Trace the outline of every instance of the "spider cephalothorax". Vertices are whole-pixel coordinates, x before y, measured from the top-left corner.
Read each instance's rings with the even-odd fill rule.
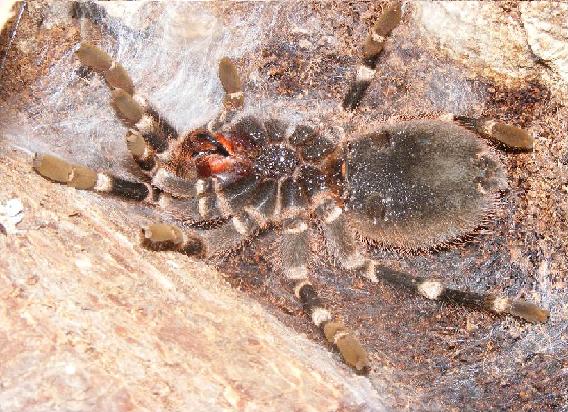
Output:
[[[224,57],[219,64],[219,77],[225,91],[224,109],[217,118],[202,128],[180,135],[147,101],[134,93],[134,86],[123,67],[98,48],[85,43],[76,51],[80,61],[103,76],[113,91],[111,102],[118,116],[129,128],[126,138],[127,147],[140,168],[148,177],[146,182],[129,181],[67,162],[49,155],[36,155],[34,169],[43,176],[79,189],[90,189],[152,204],[169,215],[177,224],[151,224],[141,231],[142,245],[153,250],[172,250],[208,259],[236,249],[260,231],[270,229],[279,231],[278,249],[283,273],[315,323],[339,350],[348,364],[361,371],[368,366],[367,354],[352,333],[324,307],[310,281],[310,243],[314,230],[323,233],[327,250],[337,265],[346,270],[352,270],[373,281],[381,280],[413,290],[426,298],[471,305],[497,313],[508,313],[534,322],[547,320],[548,312],[528,302],[450,289],[437,280],[420,278],[388,269],[366,255],[365,244],[405,250],[424,250],[447,244],[472,232],[492,211],[500,191],[508,187],[504,168],[497,154],[477,133],[516,148],[531,149],[533,140],[526,131],[498,122],[452,115],[445,120],[417,120],[387,124],[370,134],[331,138],[327,130],[300,124],[289,125],[277,119],[241,114],[245,102],[239,75],[230,59]],[[400,5],[394,3],[378,20],[364,46],[364,59],[343,103],[343,110],[355,109],[373,77],[377,60],[387,36],[400,22]]]

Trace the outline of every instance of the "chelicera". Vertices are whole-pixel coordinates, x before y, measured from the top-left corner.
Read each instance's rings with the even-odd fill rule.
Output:
[[[341,269],[355,271],[371,281],[381,280],[412,290],[426,298],[470,305],[496,313],[511,314],[532,322],[547,321],[548,312],[528,302],[452,289],[437,280],[417,277],[389,269],[367,256],[363,240],[376,246],[411,251],[426,250],[449,243],[474,231],[493,210],[500,191],[508,186],[503,165],[491,146],[477,135],[494,139],[505,145],[526,150],[532,148],[532,137],[524,130],[496,121],[452,115],[443,120],[417,120],[386,124],[373,133],[361,136],[347,135],[337,142],[325,131],[301,124],[289,125],[277,119],[245,114],[245,97],[237,69],[230,59],[224,57],[219,64],[219,77],[225,92],[224,107],[218,117],[202,128],[181,135],[143,98],[135,93],[133,83],[123,67],[105,52],[84,42],[77,51],[79,61],[104,77],[112,92],[111,103],[118,116],[129,129],[126,138],[127,147],[140,168],[147,176],[147,182],[132,181],[70,163],[47,154],[36,154],[33,168],[42,176],[78,189],[93,190],[132,200],[148,202],[173,217],[176,223],[153,223],[141,230],[141,245],[153,250],[172,250],[207,260],[236,249],[263,230],[276,230],[279,234],[278,248],[283,274],[315,324],[320,327],[328,341],[336,346],[346,363],[358,370],[365,370],[369,365],[367,353],[352,332],[326,309],[310,281],[310,240],[315,230],[323,233],[328,253]],[[355,110],[372,80],[381,50],[390,32],[401,22],[401,6],[397,2],[387,7],[374,26],[363,47],[363,60],[342,104],[342,110]]]

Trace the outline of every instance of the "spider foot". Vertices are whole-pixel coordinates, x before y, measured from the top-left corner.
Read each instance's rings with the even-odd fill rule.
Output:
[[[45,178],[60,183],[79,189],[93,189],[97,181],[97,173],[94,171],[84,166],[71,164],[60,158],[51,155],[35,153],[33,163],[33,167],[36,172]]]
[[[82,42],[80,47],[76,52],[76,54],[81,63],[99,73],[104,77],[110,87],[121,89],[130,94],[131,96],[134,92],[134,86],[132,81],[127,72],[121,64],[113,60],[106,52],[87,42]]]
[[[157,195],[156,191],[148,184],[126,180],[107,173],[99,173],[85,166],[73,164],[52,155],[36,153],[33,162],[33,169],[44,178],[82,190],[90,190],[107,193],[128,199],[140,201],[154,201]]]
[[[363,46],[363,57],[361,65],[358,67],[355,81],[352,82],[343,101],[342,106],[345,110],[351,111],[357,108],[372,80],[375,74],[375,70],[379,56],[389,35],[400,23],[402,15],[402,10],[400,2],[394,2],[387,6],[374,25],[371,29],[370,33],[367,37]]]
[[[513,300],[501,297],[489,298],[488,306],[489,304],[493,312],[498,313],[506,313],[523,319],[532,323],[546,323],[551,313],[547,310],[543,309],[536,305],[523,300]]]
[[[330,312],[324,308],[322,303],[314,288],[308,280],[299,280],[296,285],[295,289],[295,293],[302,303],[306,311],[310,313],[313,323],[321,329],[328,342],[334,344],[340,353],[346,363],[360,373],[367,373],[370,366],[367,352],[356,337],[340,322],[336,321],[332,321],[332,316]]]
[[[332,343],[337,347],[345,362],[350,366],[363,373],[367,372],[369,368],[369,362],[367,353],[359,341],[342,323],[330,321],[325,323],[323,327],[323,332],[328,342]]]
[[[224,103],[225,109],[234,110],[242,108],[244,104],[244,96],[242,88],[242,83],[235,65],[229,58],[225,57],[220,60],[218,68],[218,76],[225,92]]]
[[[521,300],[515,300],[486,294],[454,289],[447,287],[441,282],[437,280],[424,278],[411,275],[407,273],[395,271],[386,267],[378,265],[373,267],[376,277],[394,286],[401,287],[412,291],[428,299],[433,300],[444,301],[449,303],[473,307],[479,309],[485,310],[497,314],[506,314],[521,318],[528,322],[537,323],[546,323],[549,317],[549,311],[545,310],[534,304]]]
[[[258,226],[244,214],[240,214],[225,222],[219,221],[215,224],[207,220],[197,221],[191,224],[192,229],[184,228],[165,223],[151,224],[141,229],[140,236],[141,245],[149,250],[160,251],[175,251],[190,256],[195,256],[199,258],[207,258],[232,251],[256,234]]]
[[[157,251],[176,251],[191,256],[200,256],[203,251],[203,244],[198,236],[191,236],[188,232],[184,232],[179,228],[173,225],[167,224],[152,224],[142,229],[140,238],[142,246],[150,250]]]
[[[457,116],[451,115],[452,119],[456,121],[459,124],[482,135],[497,141],[513,149],[528,150],[533,150],[534,139],[532,135],[526,130],[498,121],[480,118],[474,118],[463,116]]]

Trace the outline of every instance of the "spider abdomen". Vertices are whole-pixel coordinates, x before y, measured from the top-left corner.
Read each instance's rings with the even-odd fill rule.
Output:
[[[507,187],[503,165],[497,156],[486,143],[471,132],[454,124],[437,121],[424,120],[398,123],[386,126],[377,132],[360,138],[349,143],[345,156],[346,169],[344,178],[346,187],[347,204],[358,232],[366,238],[380,244],[406,249],[424,249],[456,239],[474,230],[492,210],[499,192]]]

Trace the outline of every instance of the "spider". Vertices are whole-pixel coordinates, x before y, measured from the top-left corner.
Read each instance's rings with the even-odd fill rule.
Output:
[[[387,268],[366,255],[364,244],[407,251],[426,251],[448,244],[473,232],[493,210],[500,192],[508,186],[504,167],[494,150],[480,135],[516,149],[530,150],[534,141],[527,131],[493,120],[450,115],[441,120],[416,120],[385,124],[373,133],[359,136],[349,134],[335,144],[325,131],[302,125],[290,126],[275,118],[262,118],[244,114],[245,95],[236,65],[226,57],[219,61],[218,75],[225,93],[223,108],[217,117],[202,128],[180,134],[142,97],[135,93],[132,80],[124,68],[103,50],[84,41],[75,53],[81,63],[104,77],[111,91],[111,103],[117,115],[128,128],[126,144],[134,160],[147,177],[146,182],[128,180],[68,162],[48,154],[35,154],[33,167],[41,176],[77,189],[101,192],[136,201],[146,202],[174,216],[176,224],[156,223],[141,229],[141,245],[155,251],[174,251],[207,260],[237,249],[263,231],[274,230],[280,234],[278,247],[284,275],[295,295],[329,342],[335,346],[347,364],[358,371],[366,371],[370,366],[367,353],[352,331],[327,309],[310,281],[310,242],[315,230],[323,233],[328,253],[340,268],[356,272],[371,281],[382,281],[410,290],[429,299],[471,306],[499,314],[513,315],[531,322],[546,322],[549,312],[526,301],[453,289],[434,279],[422,278]],[[346,112],[356,110],[374,76],[383,46],[401,20],[401,4],[392,2],[379,17],[363,46],[362,61],[341,105]]]

